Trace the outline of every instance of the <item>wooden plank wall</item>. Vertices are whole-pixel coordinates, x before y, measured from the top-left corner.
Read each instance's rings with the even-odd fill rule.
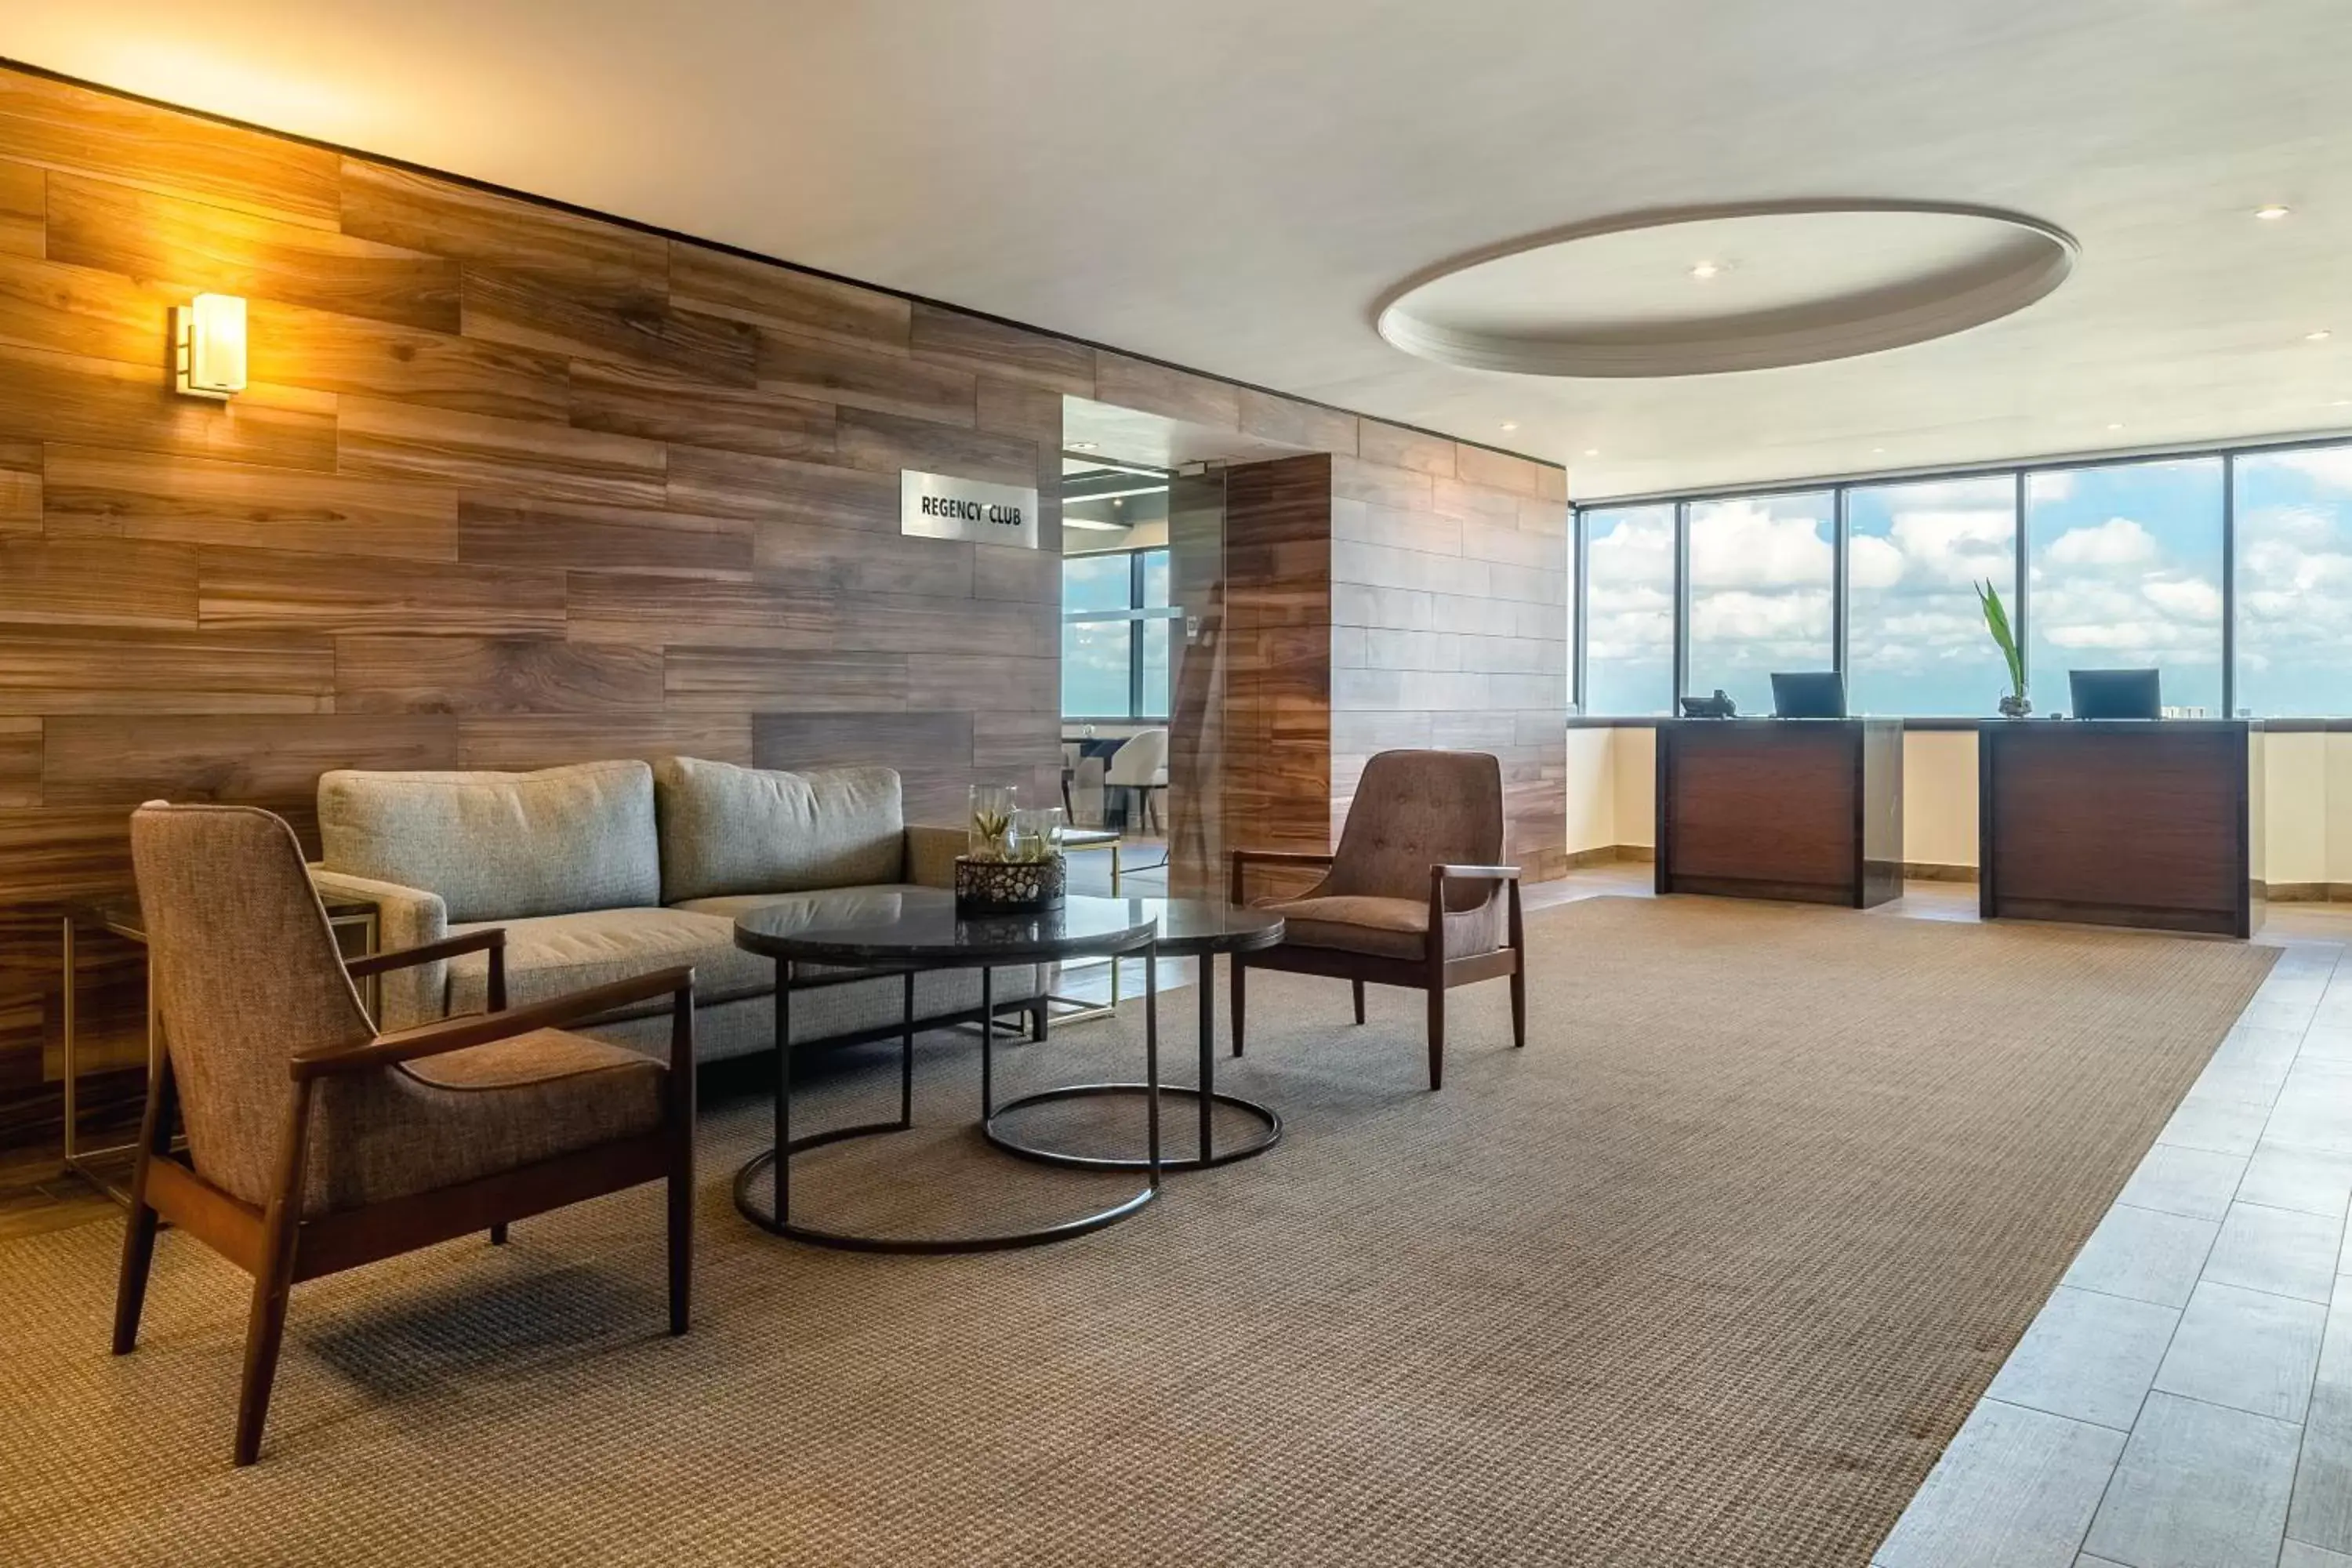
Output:
[[[127,885],[126,812],[150,796],[267,804],[310,837],[314,780],[329,766],[527,768],[594,757],[682,752],[780,767],[884,762],[908,774],[912,815],[954,817],[973,776],[1055,790],[1059,671],[1056,480],[1066,394],[1357,458],[1356,417],[761,261],[0,68],[0,1144],[56,1139],[60,906]],[[900,537],[895,477],[904,466],[1044,488],[1047,548],[1032,552]],[[167,308],[207,289],[249,300],[253,386],[226,406],[168,392]],[[106,1060],[139,1059],[138,956],[101,942],[87,957],[82,1017]],[[1480,485],[1466,447],[1446,478]],[[1365,463],[1386,463],[1387,438],[1366,437]]]
[[[1335,838],[1366,759],[1381,749],[1427,747],[1492,752],[1503,765],[1507,812],[1506,857],[1538,879],[1566,874],[1565,725],[1568,693],[1568,531],[1564,470],[1365,419],[1360,457],[1334,460],[1331,524],[1330,795]]]

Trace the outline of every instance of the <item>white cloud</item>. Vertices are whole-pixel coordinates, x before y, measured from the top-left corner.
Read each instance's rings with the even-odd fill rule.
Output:
[[[2116,517],[2098,525],[2070,530],[2052,542],[2045,553],[2046,561],[2055,565],[2107,568],[2137,565],[2155,560],[2159,552],[2156,541],[2141,524],[2130,519]]]
[[[2332,446],[2242,458],[2241,465],[2276,464],[2301,473],[2324,488],[2352,492],[2352,446]]]
[[[1740,500],[1698,504],[1690,509],[1690,566],[1692,584],[1699,590],[1827,585],[1834,569],[1827,521],[1810,515],[1778,515],[1767,505]]]
[[[2224,604],[2219,587],[2199,576],[2150,580],[2142,585],[2142,594],[2161,611],[2170,616],[2204,623],[2219,623]]]

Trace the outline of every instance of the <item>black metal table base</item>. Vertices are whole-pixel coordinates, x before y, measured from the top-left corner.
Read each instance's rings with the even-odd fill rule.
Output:
[[[775,1028],[777,1046],[776,1143],[747,1163],[738,1173],[732,1194],[740,1214],[766,1231],[808,1244],[845,1250],[893,1254],[963,1254],[1015,1249],[1059,1242],[1101,1230],[1134,1215],[1159,1196],[1167,1163],[1161,1160],[1156,1005],[1146,1012],[1146,1084],[1133,1086],[1146,1093],[1149,1158],[1131,1165],[1150,1173],[1142,1190],[1109,1207],[1040,1227],[961,1237],[881,1237],[838,1231],[795,1222],[790,1216],[792,1157],[827,1144],[908,1131],[913,1127],[914,971],[905,973],[900,1069],[900,1117],[894,1121],[869,1122],[793,1137],[790,1135],[790,962],[779,959]],[[992,1047],[994,1037],[992,974],[982,967],[982,1126],[984,1131],[994,1118]],[[1147,984],[1156,980],[1156,953],[1146,948]],[[762,1209],[755,1189],[766,1177],[772,1204]]]
[[[1033,1161],[1072,1168],[1103,1171],[1157,1169],[1168,1173],[1215,1168],[1264,1153],[1281,1142],[1283,1121],[1270,1106],[1215,1090],[1213,954],[1201,956],[1199,1044],[1200,1088],[1126,1081],[1054,1087],[1005,1103],[982,1123],[983,1135],[995,1147]],[[1063,1100],[1138,1094],[1189,1097],[1197,1106],[1197,1154],[1192,1158],[1154,1156],[1148,1158],[1085,1155],[1024,1142],[998,1128],[999,1119],[1024,1108]],[[1228,1106],[1256,1119],[1264,1129],[1259,1136],[1219,1150],[1214,1143],[1212,1126],[1215,1105]]]

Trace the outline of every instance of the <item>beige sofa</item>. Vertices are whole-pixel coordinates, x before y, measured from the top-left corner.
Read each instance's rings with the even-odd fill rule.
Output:
[[[705,1060],[761,1051],[772,1046],[774,963],[733,945],[732,919],[753,905],[869,900],[877,910],[911,887],[950,888],[963,830],[906,826],[898,773],[874,767],[794,774],[687,758],[593,763],[523,773],[330,771],[318,785],[321,858],[310,869],[321,894],[372,900],[379,909],[381,946],[392,950],[495,925],[505,929],[509,1001],[517,1005],[678,963],[693,964],[697,977],[697,1056]],[[902,982],[807,966],[795,981],[793,1044],[844,1042],[896,1034],[902,1016]],[[487,956],[478,954],[384,976],[378,1026],[394,1029],[486,1005]],[[935,1025],[975,1016],[981,1002],[977,971],[920,974],[916,990],[918,1020]],[[626,1010],[581,1029],[612,1042],[666,1049],[668,1024],[661,1004]],[[999,1011],[1043,1011],[1042,976],[1027,966],[995,972]]]

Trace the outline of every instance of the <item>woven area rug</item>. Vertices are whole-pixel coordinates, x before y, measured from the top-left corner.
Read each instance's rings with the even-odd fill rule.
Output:
[[[1344,984],[1270,975],[1253,980],[1251,1049],[1221,1080],[1282,1109],[1289,1136],[1263,1159],[1171,1180],[1162,1202],[1098,1236],[1032,1252],[919,1259],[838,1255],[777,1241],[740,1221],[728,1196],[733,1168],[760,1143],[765,1107],[740,1098],[706,1112],[698,1323],[682,1341],[663,1336],[657,1188],[520,1224],[503,1250],[473,1239],[298,1289],[264,1462],[228,1467],[245,1280],[185,1237],[164,1237],[140,1352],[104,1353],[119,1226],[102,1223],[0,1245],[0,1562],[42,1563],[1548,1564],[1863,1565],[2263,976],[2273,954],[2243,945],[2051,929],[1981,927],[1717,901],[1598,899],[1534,915],[1531,1044],[1511,1051],[1503,986],[1460,991],[1446,1090],[1424,1092],[1418,995],[1374,991],[1370,1024],[1351,1027]],[[939,1130],[829,1148],[805,1162],[795,1209],[829,1223],[946,1228],[1081,1213],[1127,1184],[1013,1163],[972,1134],[977,1037],[941,1034],[922,1043],[920,1113]],[[999,1056],[1013,1088],[1134,1071],[1142,1036],[1135,1008]],[[844,1058],[812,1087],[802,1125],[887,1114],[897,1089],[892,1050]],[[1189,1072],[1196,994],[1178,990],[1162,1011],[1171,1072]]]

